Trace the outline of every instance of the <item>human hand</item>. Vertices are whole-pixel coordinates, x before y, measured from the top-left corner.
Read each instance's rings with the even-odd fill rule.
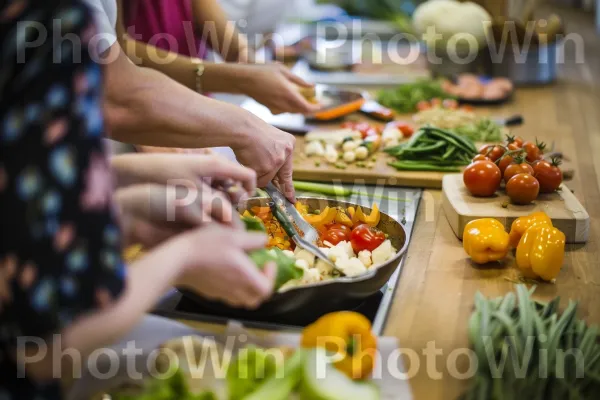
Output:
[[[162,185],[179,186],[184,186],[192,189],[202,183],[207,183],[227,194],[233,204],[237,204],[244,196],[252,195],[256,188],[256,173],[251,169],[244,167],[217,154],[169,154],[153,153],[151,154],[126,154],[113,157],[111,163],[117,174],[120,186],[141,183],[154,183]]]
[[[240,127],[240,139],[239,144],[232,146],[238,161],[256,172],[258,187],[265,187],[271,180],[290,201],[295,202],[295,194],[292,177],[293,167],[293,152],[295,144],[294,136],[278,129],[249,114],[246,124]]]
[[[187,242],[186,247],[188,251],[184,256],[186,260],[184,264],[183,272],[177,280],[177,286],[191,290],[208,299],[223,301],[231,306],[252,309],[256,308],[273,294],[276,273],[276,266],[272,264],[267,265],[262,272],[247,255],[248,251],[264,248],[268,238],[264,234],[231,229],[233,228],[212,224],[183,234],[181,239]]]
[[[301,93],[300,88],[311,88],[314,86],[294,74],[287,68],[280,64],[269,64],[265,65],[250,65],[244,66],[243,77],[240,83],[240,88],[242,92],[268,108],[272,114],[293,113],[309,114],[318,111],[320,107],[319,105],[310,103]]]
[[[126,244],[139,244],[146,248],[151,248],[170,238],[190,229],[213,222],[213,221],[228,225],[235,229],[243,229],[243,225],[229,200],[222,192],[215,190],[205,183],[192,187],[151,184],[133,185],[116,190],[114,198],[121,214],[120,218]]]

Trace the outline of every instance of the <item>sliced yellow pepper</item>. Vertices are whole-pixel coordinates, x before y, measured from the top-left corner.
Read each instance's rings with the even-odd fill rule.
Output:
[[[353,219],[356,211],[357,210],[353,207],[351,206],[347,208],[348,215],[349,215],[351,219]]]
[[[471,221],[465,227],[463,234],[463,245],[464,249],[474,262],[478,264],[483,264],[501,260],[507,256],[509,245],[509,234],[504,230],[504,226],[497,220],[492,218],[484,218]]]
[[[338,209],[337,216],[336,214],[335,221],[337,223],[342,224],[351,228],[353,225],[352,219],[346,213],[343,209]]]
[[[302,215],[307,215],[308,213],[308,205],[304,204],[303,204],[299,201],[297,201],[295,205],[296,210]]]
[[[316,227],[323,226],[331,223],[335,220],[337,213],[337,209],[335,208],[326,207],[319,215],[309,214],[304,217],[307,222]]]
[[[242,215],[242,217],[244,217],[253,218],[254,216],[247,210],[246,209]]]
[[[552,281],[557,277],[562,267],[564,259],[566,238],[563,232],[551,226],[539,226],[528,229],[521,238],[516,250],[516,262],[518,267],[522,270],[525,275],[533,275],[547,281]]]
[[[372,211],[371,212],[368,216],[364,214],[364,218],[363,222],[367,224],[372,227],[375,227],[379,224],[381,216],[377,203],[373,203]]]
[[[364,222],[365,216],[360,206],[358,206],[352,216],[352,220],[353,226],[356,226],[361,224]]]
[[[518,218],[512,223],[510,233],[509,235],[510,239],[510,243],[512,247],[517,248],[521,238],[528,229],[535,227],[547,226],[552,227],[553,225],[551,220],[549,216],[543,212],[536,212],[530,215]]]

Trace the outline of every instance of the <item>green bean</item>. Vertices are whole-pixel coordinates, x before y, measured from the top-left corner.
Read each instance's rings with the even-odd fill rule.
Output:
[[[416,171],[426,171],[449,172],[460,172],[461,170],[460,168],[451,166],[446,166],[434,165],[426,163],[422,163],[418,164],[414,163],[406,163],[402,161],[395,162],[389,163],[389,165],[399,170]]]
[[[444,154],[441,158],[445,160],[451,157],[455,152],[458,149],[455,147],[448,147],[448,149]]]
[[[462,136],[458,135],[450,130],[443,130],[438,128],[432,127],[428,127],[428,129],[430,129],[439,133],[442,133],[451,137],[459,142],[463,144],[473,152],[477,152],[477,150],[474,144],[471,140],[469,140]]]
[[[439,141],[435,144],[424,147],[416,147],[404,149],[404,153],[421,153],[430,152],[441,148],[445,146],[445,144],[443,141]]]
[[[467,146],[466,146],[448,135],[444,133],[442,133],[436,130],[432,130],[428,131],[430,135],[435,136],[436,136],[441,139],[445,140],[449,143],[464,150],[466,153],[470,153],[473,151]]]

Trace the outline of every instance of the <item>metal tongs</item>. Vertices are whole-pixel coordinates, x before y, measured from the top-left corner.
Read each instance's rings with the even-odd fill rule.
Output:
[[[273,215],[280,223],[285,232],[293,241],[297,246],[309,252],[332,267],[345,276],[344,272],[337,268],[333,262],[320,250],[316,244],[319,238],[319,232],[306,221],[291,202],[271,183],[266,186],[265,190],[274,202],[271,205]],[[302,233],[298,232],[298,228]]]

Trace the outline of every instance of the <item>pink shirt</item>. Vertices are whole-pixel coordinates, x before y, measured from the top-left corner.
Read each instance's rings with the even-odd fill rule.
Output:
[[[127,31],[133,38],[150,44],[162,49],[174,52],[191,57],[205,58],[206,54],[207,44],[202,41],[195,24],[192,8],[191,0],[130,0],[124,3],[124,19]]]

